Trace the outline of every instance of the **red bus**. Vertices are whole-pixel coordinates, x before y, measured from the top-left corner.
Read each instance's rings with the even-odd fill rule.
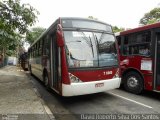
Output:
[[[111,26],[105,23],[98,21],[88,19],[78,18],[69,18],[60,18],[55,21],[31,46],[28,51],[29,57],[29,68],[30,72],[44,82],[45,86],[51,88],[59,94],[63,96],[71,96],[89,94],[94,93],[101,92],[119,87],[121,80],[119,76],[119,64],[117,52],[118,50],[118,45],[116,45],[116,40],[112,30]]]
[[[137,94],[141,93],[143,90],[158,91],[160,90],[160,23],[155,23],[157,24],[153,24],[140,27],[121,32],[116,34],[116,37],[118,41],[119,48],[120,54],[120,62],[122,79],[122,83],[127,91]]]

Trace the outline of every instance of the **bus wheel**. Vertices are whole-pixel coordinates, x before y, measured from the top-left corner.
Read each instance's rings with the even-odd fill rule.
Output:
[[[140,94],[143,90],[143,80],[141,76],[136,72],[131,72],[127,73],[124,77],[124,88],[128,91],[135,94]]]
[[[49,88],[49,79],[47,74],[46,72],[43,76],[43,80],[45,85],[48,90]]]

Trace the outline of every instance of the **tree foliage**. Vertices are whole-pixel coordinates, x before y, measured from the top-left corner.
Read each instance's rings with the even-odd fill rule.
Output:
[[[113,30],[114,33],[124,31],[125,29],[121,27],[122,28],[118,28],[117,26],[112,26]]]
[[[92,16],[88,16],[88,18],[94,20],[98,20],[98,18]]]
[[[21,5],[20,0],[0,0],[0,48],[4,55],[6,51],[12,48],[14,50],[17,48],[12,46],[15,46],[21,43],[22,34],[26,33],[28,31],[28,27],[33,25],[36,21],[37,18],[36,15],[39,14],[38,11],[28,4],[22,4]]]
[[[34,41],[40,37],[40,35],[47,29],[40,27],[37,27],[33,28],[29,31],[27,32],[26,37],[26,41],[31,45]]]
[[[145,13],[145,14],[140,20],[140,24],[146,25],[149,24],[155,23],[160,21],[160,8],[155,8],[150,11],[151,12]]]

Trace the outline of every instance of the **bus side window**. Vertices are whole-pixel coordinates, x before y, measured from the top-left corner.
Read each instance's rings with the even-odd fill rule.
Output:
[[[148,55],[146,56],[150,55],[150,47],[149,43],[151,40],[151,32],[149,31],[144,31],[146,32],[142,32],[130,34],[124,37],[124,43],[123,54],[126,55]]]
[[[35,44],[33,47],[33,59],[35,56]]]
[[[150,54],[150,48],[148,44],[146,45],[140,45],[139,48],[139,53],[140,55],[144,55],[149,56]]]
[[[49,56],[49,48],[50,50],[49,43],[49,37],[45,37],[44,40],[44,46],[43,51],[43,55]]]
[[[41,56],[42,54],[42,43],[43,45],[42,41],[43,43],[42,39],[40,39],[39,44],[38,55]]]
[[[35,56],[38,57],[38,41],[36,44]]]
[[[124,36],[124,45],[128,45],[128,36]]]
[[[116,37],[118,43],[119,49],[120,54],[121,52],[121,37],[119,36]]]
[[[128,46],[124,46],[123,49],[123,55],[128,55],[129,54],[129,50]]]
[[[123,43],[124,41],[123,48],[123,55],[128,55],[129,53],[128,38],[128,36],[124,36],[124,40]]]
[[[146,32],[142,32],[138,34],[137,35],[137,36],[141,36],[142,37],[139,37],[139,41],[137,40],[139,42],[141,43],[137,46],[139,46],[139,50],[138,54],[141,55],[149,56],[150,54],[150,43],[149,43],[151,40],[151,32],[149,31],[144,31]],[[138,39],[138,37],[136,38]]]

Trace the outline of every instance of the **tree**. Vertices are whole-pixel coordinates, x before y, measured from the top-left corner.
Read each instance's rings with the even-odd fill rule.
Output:
[[[88,16],[89,19],[97,20],[99,19],[92,16]]]
[[[34,27],[36,28],[32,28],[31,30],[26,33],[26,43],[27,41],[30,45],[37,39],[39,39],[37,38],[41,36],[40,35],[47,29],[40,27]]]
[[[124,31],[126,29],[122,28],[118,28],[117,26],[112,26],[113,30],[114,33]]]
[[[22,4],[21,5],[20,0],[0,0],[0,48],[3,54],[3,56],[5,56],[7,51],[9,48],[14,50],[17,48],[12,46],[16,46],[20,44],[22,36],[22,34],[26,33],[28,31],[28,27],[33,25],[36,21],[37,19],[38,11],[28,4]]]
[[[145,13],[145,14],[140,20],[140,24],[145,25],[155,23],[160,21],[160,8],[155,8],[150,11],[151,12]]]

